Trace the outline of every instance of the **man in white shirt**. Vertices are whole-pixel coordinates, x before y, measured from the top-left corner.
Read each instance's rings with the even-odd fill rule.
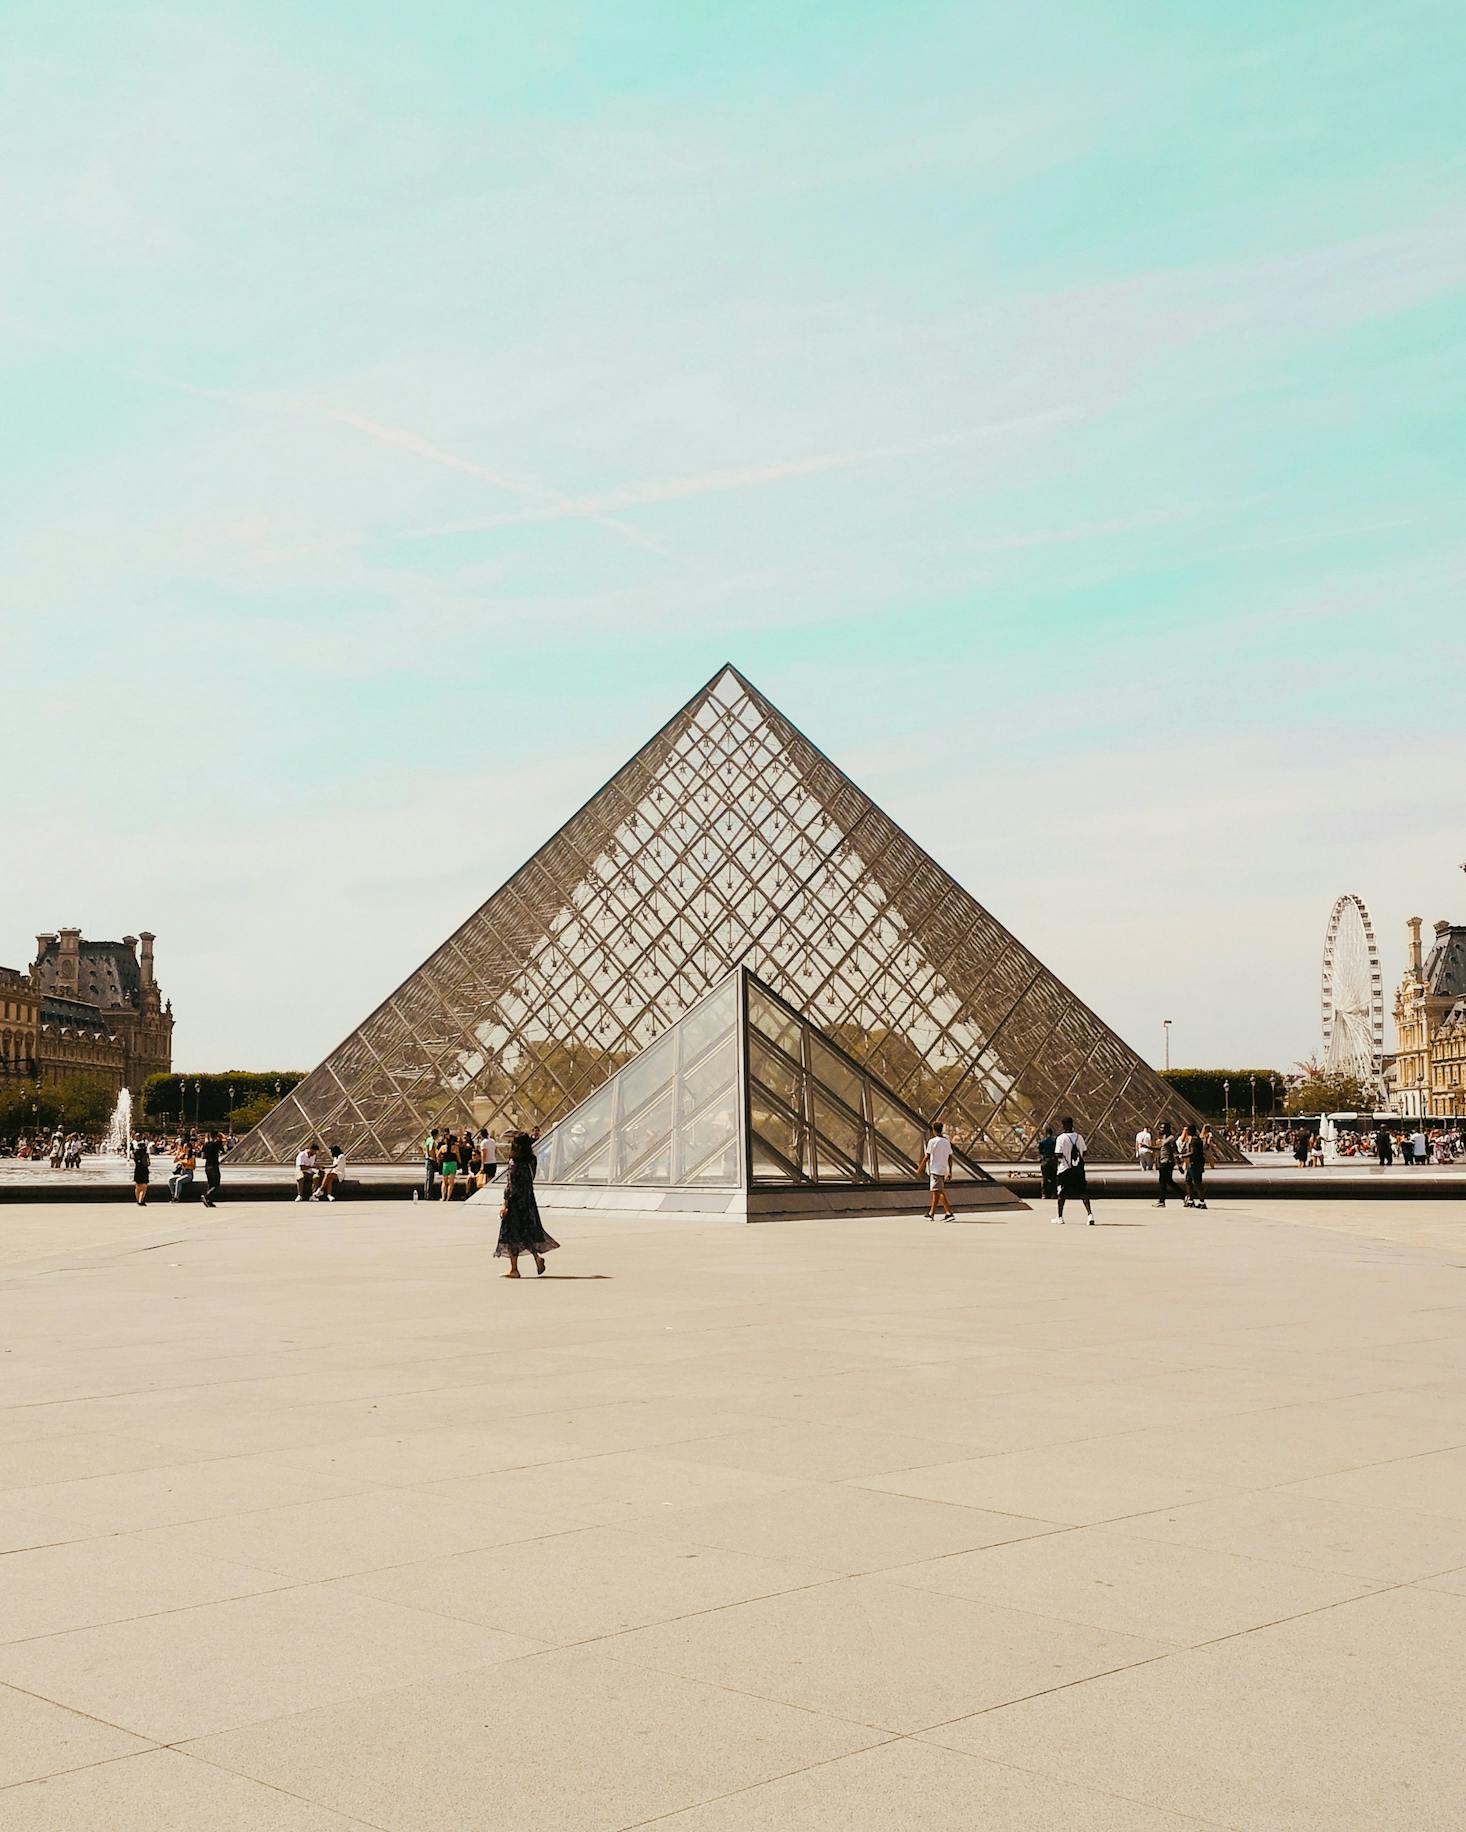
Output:
[[[1417,1126],[1410,1138],[1411,1159],[1414,1164],[1425,1164],[1427,1160],[1428,1146],[1425,1132],[1422,1127]]]
[[[297,1202],[307,1200],[312,1196],[315,1179],[316,1157],[316,1142],[312,1141],[297,1154],[295,1162],[297,1181],[297,1193],[295,1198]]]
[[[1087,1191],[1085,1164],[1085,1141],[1076,1129],[1073,1118],[1065,1116],[1056,1145],[1056,1156],[1058,1168],[1057,1193],[1057,1213],[1053,1220],[1056,1225],[1064,1225],[1064,1208],[1067,1199],[1076,1198],[1082,1200],[1090,1225],[1096,1225]]]
[[[1153,1140],[1151,1130],[1143,1125],[1136,1135],[1135,1144],[1135,1153],[1139,1168],[1146,1173],[1153,1169]]]
[[[953,1219],[953,1212],[946,1193],[946,1182],[950,1173],[953,1151],[950,1140],[945,1136],[942,1122],[934,1120],[931,1137],[927,1142],[923,1159],[923,1168],[928,1172],[931,1194],[927,1218],[935,1218],[938,1201],[942,1205],[947,1219]]]

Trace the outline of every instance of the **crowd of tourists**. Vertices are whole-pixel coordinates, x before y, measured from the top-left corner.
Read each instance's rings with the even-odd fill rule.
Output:
[[[198,1196],[205,1207],[214,1208],[221,1184],[221,1159],[231,1146],[232,1139],[216,1128],[198,1138],[191,1132],[181,1133],[172,1140],[135,1136],[127,1148],[132,1162],[134,1201],[140,1207],[147,1206],[155,1159],[172,1162],[167,1182],[170,1201],[179,1202],[190,1199],[198,1169],[202,1167],[204,1180]]]
[[[9,1145],[0,1145],[0,1156],[12,1155],[19,1159],[48,1162],[53,1170],[80,1170],[82,1158],[95,1149],[93,1139],[77,1131],[63,1133],[59,1128],[49,1135],[39,1134],[33,1137],[22,1136]]]
[[[422,1199],[451,1201],[460,1196],[465,1198],[495,1179],[500,1165],[500,1148],[492,1128],[485,1124],[476,1131],[470,1126],[460,1132],[434,1126],[422,1141],[423,1181],[418,1194]],[[538,1141],[539,1131],[538,1127],[530,1137],[532,1145]]]
[[[1374,1159],[1381,1165],[1451,1165],[1466,1157],[1466,1132],[1458,1121],[1433,1124],[1426,1119],[1403,1124],[1397,1121],[1382,1121],[1370,1128],[1340,1128],[1328,1139],[1309,1126],[1281,1127],[1258,1130],[1236,1130],[1226,1136],[1248,1155],[1274,1154],[1292,1157],[1299,1165],[1319,1167],[1328,1162]]]

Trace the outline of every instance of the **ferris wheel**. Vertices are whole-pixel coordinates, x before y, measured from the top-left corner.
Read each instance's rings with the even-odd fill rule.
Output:
[[[1337,897],[1329,917],[1323,952],[1321,990],[1323,1065],[1328,1070],[1354,1075],[1370,1086],[1378,1081],[1382,1069],[1385,1018],[1382,976],[1373,928],[1367,908],[1360,896],[1350,893]]]

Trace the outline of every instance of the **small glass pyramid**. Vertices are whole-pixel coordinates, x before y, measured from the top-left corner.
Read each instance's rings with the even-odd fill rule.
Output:
[[[835,1209],[845,1214],[919,1205],[927,1183],[922,1164],[928,1128],[910,1108],[746,967],[738,967],[539,1141],[536,1186],[541,1204],[553,1208],[630,1208],[762,1216]],[[963,1186],[963,1206],[1009,1206],[1014,1200],[980,1168],[956,1153],[949,1183]],[[482,1199],[498,1202],[500,1192],[489,1189]]]

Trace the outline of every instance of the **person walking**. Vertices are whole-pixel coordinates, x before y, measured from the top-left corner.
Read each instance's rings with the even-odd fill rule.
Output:
[[[300,1202],[310,1199],[314,1190],[316,1141],[312,1140],[299,1151],[295,1160],[297,1187],[295,1201]]]
[[[1375,1134],[1375,1145],[1378,1162],[1381,1167],[1392,1167],[1394,1156],[1393,1141],[1388,1127],[1380,1123]]]
[[[1183,1130],[1181,1152],[1184,1168],[1186,1197],[1185,1205],[1194,1209],[1206,1209],[1203,1193],[1203,1179],[1207,1161],[1205,1140],[1202,1132],[1188,1124]]]
[[[216,1127],[206,1138],[202,1147],[205,1176],[205,1185],[202,1194],[202,1201],[206,1207],[213,1208],[220,1189],[221,1181],[220,1159],[224,1148],[224,1142]]]
[[[180,1139],[174,1155],[174,1171],[169,1180],[170,1199],[174,1201],[184,1200],[188,1191],[192,1186],[196,1164],[196,1159],[191,1139]]]
[[[150,1156],[146,1140],[141,1138],[135,1138],[132,1145],[134,1199],[137,1206],[142,1207],[147,1206],[150,1177]]]
[[[423,1143],[424,1169],[423,1196],[425,1200],[433,1200],[441,1153],[440,1132],[438,1127],[433,1126]]]
[[[534,1192],[534,1161],[533,1143],[529,1135],[521,1132],[512,1140],[503,1201],[501,1205],[501,1226],[494,1257],[509,1257],[511,1267],[504,1277],[519,1278],[518,1259],[523,1252],[530,1252],[535,1260],[537,1275],[543,1275],[545,1269],[544,1254],[560,1246],[543,1228]]]
[[[1178,1161],[1177,1143],[1170,1120],[1160,1122],[1154,1144],[1155,1163],[1158,1179],[1158,1199],[1155,1205],[1164,1209],[1168,1200],[1176,1198],[1179,1193],[1173,1180]]]
[[[934,1219],[939,1201],[947,1218],[953,1220],[953,1212],[945,1189],[951,1168],[953,1147],[945,1135],[943,1121],[932,1121],[932,1135],[927,1141],[921,1167],[929,1174],[930,1196],[927,1218]]]
[[[1143,1172],[1148,1172],[1153,1168],[1154,1160],[1153,1154],[1154,1146],[1153,1135],[1149,1127],[1142,1125],[1135,1138],[1135,1154],[1139,1169]]]
[[[1052,1199],[1057,1196],[1057,1167],[1055,1134],[1052,1124],[1046,1124],[1037,1144],[1037,1148],[1041,1185],[1041,1198]]]
[[[1064,1209],[1066,1201],[1076,1199],[1082,1201],[1090,1226],[1096,1225],[1088,1193],[1085,1163],[1085,1140],[1077,1130],[1072,1116],[1065,1116],[1055,1146],[1057,1165],[1057,1214],[1052,1218],[1055,1225],[1064,1225]]]

